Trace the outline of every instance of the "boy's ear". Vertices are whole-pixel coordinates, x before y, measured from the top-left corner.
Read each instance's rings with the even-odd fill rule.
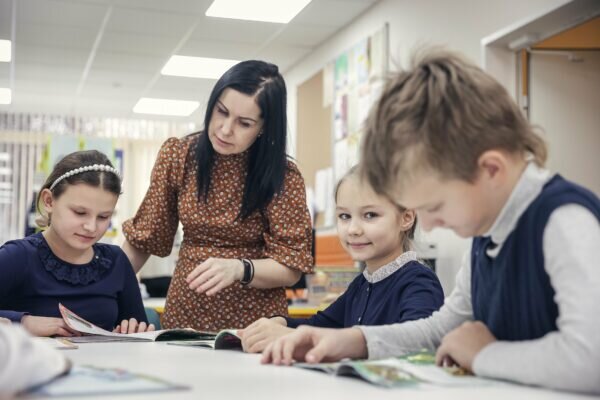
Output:
[[[416,213],[412,210],[406,210],[402,213],[401,217],[400,226],[402,231],[407,231],[411,229],[415,222]]]
[[[40,194],[41,203],[44,208],[47,212],[51,212],[53,205],[53,197],[52,193],[49,189],[45,188]]]
[[[496,179],[505,175],[507,170],[507,155],[501,151],[495,150],[488,150],[481,154],[478,160],[479,174],[480,177],[485,177],[489,179]]]

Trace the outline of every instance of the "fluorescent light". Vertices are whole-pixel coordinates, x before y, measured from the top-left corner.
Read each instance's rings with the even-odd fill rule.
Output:
[[[0,62],[10,62],[12,53],[11,52],[11,41],[9,40],[0,40]]]
[[[12,168],[2,167],[0,167],[0,175],[12,175]]]
[[[5,190],[12,190],[12,183],[10,182],[0,182],[0,189]]]
[[[11,161],[10,160],[10,153],[6,152],[1,152],[0,155],[0,161],[5,162]]]
[[[195,101],[189,101],[165,99],[153,98],[141,98],[133,108],[133,113],[179,116],[188,116],[199,107],[199,102]]]
[[[0,104],[11,104],[12,98],[11,93],[11,89],[7,88],[0,88]]]
[[[194,78],[217,79],[221,77],[228,69],[239,62],[237,60],[210,58],[196,57],[173,55],[165,65],[161,71],[161,74],[166,75],[190,77]]]
[[[215,17],[237,19],[280,23],[287,23],[293,19],[311,0],[255,0],[251,1],[247,0],[215,0],[205,13],[206,16]]]

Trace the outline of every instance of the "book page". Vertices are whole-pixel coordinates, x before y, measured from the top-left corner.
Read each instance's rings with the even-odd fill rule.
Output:
[[[171,390],[189,389],[188,387],[172,383],[160,378],[134,373],[120,369],[107,369],[85,366],[75,366],[69,373],[27,393],[46,397],[83,396],[148,392],[153,392]]]
[[[72,329],[78,332],[93,335],[111,337],[112,339],[103,341],[134,340],[154,340],[158,335],[165,331],[155,331],[130,334],[126,334],[107,331],[95,325],[76,314],[61,304],[59,304],[59,309],[66,324]],[[77,337],[73,337],[68,340],[73,342],[80,343],[98,341],[102,341],[95,338]]]
[[[215,340],[188,340],[186,341],[179,341],[167,342],[167,344],[172,345],[184,346],[195,347],[203,347],[213,349],[215,348]]]

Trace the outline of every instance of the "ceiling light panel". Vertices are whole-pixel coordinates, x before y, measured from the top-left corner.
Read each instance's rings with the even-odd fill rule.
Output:
[[[7,88],[0,88],[0,104],[11,104],[12,100],[12,96],[11,89]]]
[[[9,40],[1,40],[0,38],[0,62],[10,62],[11,60],[11,46],[11,41]]]
[[[312,0],[255,0],[251,1],[247,0],[215,0],[208,9],[205,14],[206,16],[215,17],[257,21],[280,23],[288,23]]]
[[[168,99],[152,98],[141,98],[136,104],[133,109],[133,113],[144,114],[164,115],[171,116],[190,116],[199,106],[199,102],[195,101],[189,101]]]
[[[173,55],[165,65],[161,71],[161,74],[165,75],[197,78],[212,79],[218,79],[230,68],[239,62],[238,60],[183,56],[178,55]]]

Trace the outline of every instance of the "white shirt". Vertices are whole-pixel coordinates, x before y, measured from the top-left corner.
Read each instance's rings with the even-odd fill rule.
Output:
[[[485,347],[474,359],[473,370],[477,375],[566,390],[600,393],[600,223],[588,209],[576,204],[567,204],[558,208],[551,214],[543,234],[544,265],[555,293],[554,300],[558,306],[559,314],[557,321],[558,331],[552,332],[538,339],[525,341],[497,341]],[[365,337],[370,358],[379,358],[392,356],[424,347],[434,349],[439,345],[444,335],[464,322],[473,320],[471,297],[471,275],[470,254],[466,253],[456,279],[456,286],[441,309],[428,318],[404,323],[377,327],[359,326]],[[519,218],[539,194],[550,177],[549,172],[530,163],[522,175],[502,210],[488,233],[497,247],[487,253],[492,257],[497,256],[506,238],[515,228]]]
[[[46,382],[66,371],[69,363],[58,351],[41,342],[33,340],[21,327],[13,325],[6,325],[0,322],[0,395],[10,395]]]

